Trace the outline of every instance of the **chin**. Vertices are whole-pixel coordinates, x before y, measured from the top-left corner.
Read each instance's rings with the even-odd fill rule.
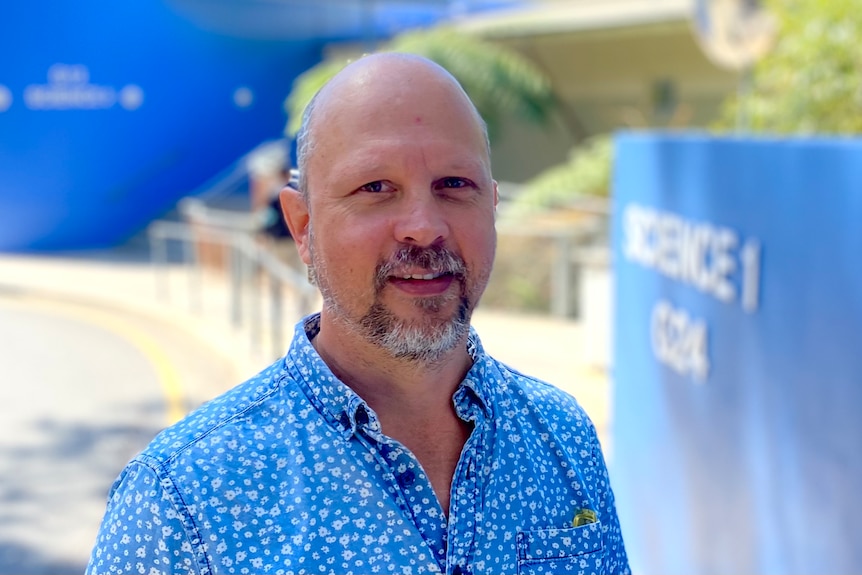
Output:
[[[361,329],[368,340],[387,349],[397,357],[416,354],[424,349],[428,351],[435,350],[439,353],[443,353],[453,347],[469,332],[470,302],[465,296],[455,300],[455,308],[451,312],[443,313],[444,305],[450,301],[452,297],[423,298],[422,302],[415,305],[408,318],[398,314],[378,300],[360,320]]]

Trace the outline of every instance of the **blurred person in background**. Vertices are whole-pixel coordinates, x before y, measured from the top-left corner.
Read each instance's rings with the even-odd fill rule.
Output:
[[[250,155],[247,163],[250,185],[251,209],[257,223],[258,239],[284,263],[294,268],[303,267],[283,215],[280,202],[280,192],[290,181],[291,173],[296,173],[296,170],[291,170],[290,159],[282,142],[270,142],[261,146]]]
[[[299,321],[288,354],[255,377],[205,405],[159,435],[121,474],[111,490],[106,513],[88,568],[88,573],[628,573],[629,567],[602,451],[592,422],[573,397],[551,385],[514,370],[487,355],[469,320],[489,280],[496,247],[495,212],[498,199],[484,122],[456,80],[438,65],[416,56],[386,52],[358,59],[325,85],[307,108],[298,138],[299,187],[285,187],[280,198],[298,252],[323,296],[322,310]]]

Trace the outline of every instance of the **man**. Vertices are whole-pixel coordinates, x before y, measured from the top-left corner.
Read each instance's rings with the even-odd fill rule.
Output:
[[[186,573],[625,573],[629,569],[605,466],[594,427],[571,395],[517,372],[486,355],[469,321],[489,278],[495,251],[494,217],[497,198],[483,121],[456,81],[439,66],[416,56],[389,53],[365,57],[347,67],[321,90],[307,110],[298,140],[299,189],[285,188],[281,202],[299,253],[324,297],[322,311],[299,322],[287,357],[164,432],[124,470],[114,487],[88,571],[92,572]]]

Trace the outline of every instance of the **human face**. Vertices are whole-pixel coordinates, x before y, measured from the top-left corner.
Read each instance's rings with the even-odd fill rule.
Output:
[[[307,262],[312,267],[324,299],[324,322],[352,331],[399,358],[431,362],[464,340],[468,329],[470,316],[487,284],[495,251],[494,210],[496,202],[496,183],[491,178],[484,137],[469,104],[447,84],[417,81],[407,88],[387,86],[383,98],[374,94],[380,86],[369,86],[350,101],[350,111],[341,102],[331,105],[316,122],[326,122],[326,130],[319,129],[309,169]]]

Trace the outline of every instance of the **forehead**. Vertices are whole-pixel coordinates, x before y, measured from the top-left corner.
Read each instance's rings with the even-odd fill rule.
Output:
[[[477,113],[459,86],[448,76],[435,70],[414,67],[396,66],[386,70],[375,68],[359,71],[329,86],[318,104],[312,124],[315,143],[315,159],[330,165],[349,156],[355,157],[387,150],[396,155],[406,155],[412,149],[436,150],[436,154],[457,156],[470,165],[477,161],[487,166],[490,162],[484,132]]]

